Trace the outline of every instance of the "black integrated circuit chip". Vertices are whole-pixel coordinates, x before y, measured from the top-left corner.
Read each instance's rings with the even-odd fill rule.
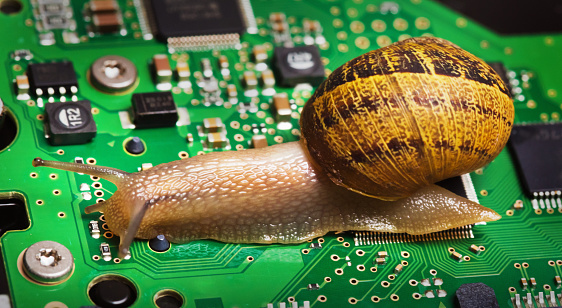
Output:
[[[562,123],[555,123],[553,124],[538,124],[514,126],[511,135],[509,144],[524,182],[526,193],[530,196],[536,196],[541,193],[561,191],[562,189]]]
[[[287,47],[276,47],[274,53],[274,67],[276,71],[276,76],[281,85],[291,87],[301,83],[309,83],[314,86],[318,86],[325,78],[325,74],[324,67],[321,60],[320,52],[316,46],[308,45],[309,46]]]
[[[236,0],[152,0],[151,3],[154,17],[158,31],[157,35],[158,39],[165,41],[171,37],[182,37],[221,34],[237,33],[241,35],[246,28],[239,2]]]
[[[500,308],[495,293],[493,289],[487,285],[483,283],[468,283],[460,286],[457,290],[455,294],[456,298],[456,307],[465,308],[481,308],[485,307],[490,308]]]
[[[178,118],[177,108],[170,91],[166,92],[161,92],[139,93],[133,94],[132,98],[134,123],[137,128],[146,128],[169,127],[175,126]]]
[[[30,82],[31,89],[38,95],[47,94],[62,94],[76,92],[78,85],[76,74],[72,63],[67,61],[63,62],[39,63],[33,63],[28,66],[27,72]]]
[[[468,193],[466,188],[465,187],[461,176],[457,176],[455,177],[449,178],[436,183],[435,184],[444,188],[456,194],[465,198],[468,198]]]

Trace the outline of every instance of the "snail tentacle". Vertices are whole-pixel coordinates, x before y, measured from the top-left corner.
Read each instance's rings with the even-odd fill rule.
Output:
[[[45,160],[39,157],[38,157],[33,160],[32,164],[35,168],[40,166],[74,172],[83,173],[90,175],[97,176],[113,183],[118,186],[128,177],[130,173],[114,168],[94,165],[73,163]]]
[[[119,258],[125,258],[129,253],[129,249],[131,244],[135,237],[143,219],[147,210],[153,202],[153,201],[134,200],[132,209],[133,213],[131,213],[129,224],[123,235],[120,237],[119,252],[118,251]]]

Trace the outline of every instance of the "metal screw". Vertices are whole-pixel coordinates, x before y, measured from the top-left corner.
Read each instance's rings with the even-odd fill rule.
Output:
[[[51,241],[41,241],[30,246],[25,252],[23,258],[24,268],[27,274],[35,281],[43,283],[55,283],[66,279],[71,273],[73,266],[73,257],[70,251],[63,245],[59,243]]]

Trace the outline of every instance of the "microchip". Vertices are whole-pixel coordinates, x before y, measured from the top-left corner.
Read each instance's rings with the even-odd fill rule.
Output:
[[[483,283],[468,283],[460,286],[457,290],[455,295],[456,295],[457,306],[461,308],[480,308],[484,307],[495,308],[500,308],[495,293],[493,289],[487,285]]]
[[[280,85],[292,87],[300,83],[309,83],[313,86],[318,86],[324,80],[325,76],[324,67],[321,60],[320,53],[317,47],[312,45],[308,46],[288,47],[276,47],[274,53],[274,64]]]
[[[513,127],[509,143],[517,165],[523,180],[526,193],[530,196],[536,196],[541,193],[558,191],[562,190],[562,147],[562,123],[556,123],[554,124],[544,124],[522,125]]]
[[[208,35],[235,33],[242,34],[246,28],[241,9],[237,0],[208,0],[204,1],[198,0],[151,0],[154,17],[158,32],[157,36],[160,40],[165,41],[171,37],[182,37]]]
[[[159,92],[141,93],[133,94],[132,98],[134,123],[137,128],[145,128],[168,127],[175,126],[178,119],[177,108],[170,91],[166,92]]]
[[[78,86],[76,74],[72,63],[67,61],[65,62],[35,63],[28,65],[27,73],[29,77],[31,88],[38,95],[59,93],[57,94],[75,93]]]
[[[91,105],[89,101],[82,101],[59,103],[49,103],[45,105],[46,119],[46,135],[50,144],[57,145],[84,144],[88,142],[96,136],[97,130],[91,111]]]
[[[456,194],[465,198],[468,198],[468,194],[463,182],[462,178],[461,176],[458,176],[447,179],[446,179],[436,183],[435,184],[444,188]]]

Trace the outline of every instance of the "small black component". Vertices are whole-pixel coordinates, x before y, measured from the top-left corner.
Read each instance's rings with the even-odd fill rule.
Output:
[[[134,137],[125,143],[125,148],[128,153],[135,154],[140,154],[144,152],[145,151],[145,147],[143,142],[142,141],[139,137]]]
[[[494,290],[490,287],[483,283],[467,283],[469,284],[464,284],[459,287],[456,292],[456,298],[459,308],[480,308],[484,307],[489,308],[500,308]]]
[[[509,144],[513,153],[520,172],[524,180],[525,190],[530,197],[536,196],[540,193],[558,191],[562,190],[562,156],[562,123],[557,123],[553,124],[538,124],[513,126]]]
[[[145,128],[168,127],[175,126],[178,119],[177,108],[170,91],[166,92],[158,92],[142,93],[132,94],[134,124],[135,124],[137,128]]]
[[[63,62],[41,63],[33,63],[28,65],[27,73],[32,91],[38,95],[48,94],[51,92],[61,94],[76,92],[72,88],[73,86],[77,90],[78,84],[76,74],[72,63],[67,61]],[[40,89],[40,94],[36,91]]]
[[[158,235],[154,238],[149,240],[148,244],[151,249],[157,252],[163,252],[167,251],[170,247],[170,243],[169,242],[165,237],[164,235]]]
[[[501,62],[487,62],[487,64],[491,66],[493,70],[497,73],[510,91],[511,93],[511,85],[507,74],[507,70],[503,63]]]
[[[134,303],[137,298],[137,292],[130,282],[114,279],[102,280],[91,287],[88,293],[91,300],[99,307],[115,307],[113,308],[129,307]]]
[[[209,35],[235,33],[242,34],[245,30],[245,24],[240,6],[238,0],[215,0],[211,1],[191,0],[151,0],[152,8],[158,31],[157,38],[165,42],[169,37],[179,37]]]
[[[319,50],[316,46],[308,45],[310,46],[286,47],[276,47],[274,53],[275,68],[278,81],[281,85],[291,87],[301,83],[309,83],[313,86],[318,86],[325,78],[324,66],[322,63]]]
[[[309,248],[314,249],[321,249],[322,247],[321,243],[311,243],[309,246]]]
[[[456,194],[465,198],[468,198],[467,192],[466,190],[463,182],[461,176],[457,176],[455,177],[449,178],[436,183],[435,184],[444,188]]]
[[[318,290],[320,289],[320,285],[317,283],[313,283],[315,284],[309,284],[307,287],[308,290]]]
[[[47,139],[51,145],[59,145],[82,144],[86,143],[96,136],[97,130],[91,111],[91,105],[90,101],[85,100],[81,101],[60,103],[49,103],[45,105],[46,119],[46,124],[45,126]]]

